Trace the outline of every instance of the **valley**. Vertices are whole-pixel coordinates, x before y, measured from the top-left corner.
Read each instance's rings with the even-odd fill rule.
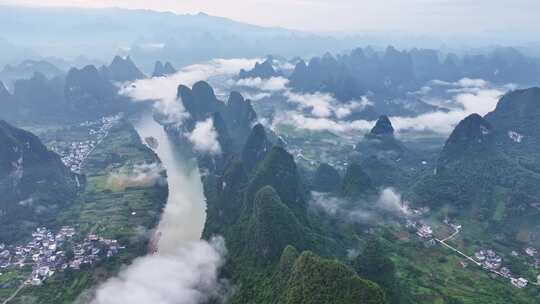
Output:
[[[9,0],[0,6],[0,181],[0,304],[535,304],[540,303],[540,63],[535,1],[521,0],[509,6],[495,1],[409,1],[406,5],[395,1],[227,1],[115,1],[114,6],[106,1],[27,0],[24,4]]]
[[[67,154],[64,158],[69,164],[80,155],[84,156],[78,159],[80,167],[75,166],[71,169],[85,174],[79,178],[83,190],[69,207],[62,211],[53,219],[48,220],[44,225],[53,229],[71,230],[69,236],[83,243],[47,244],[47,251],[38,248],[34,258],[39,259],[36,265],[40,265],[39,276],[47,263],[41,261],[56,256],[56,264],[65,257],[70,255],[68,264],[60,264],[58,269],[49,268],[49,274],[43,273],[44,278],[25,282],[33,269],[32,264],[23,260],[20,266],[10,267],[2,271],[0,278],[4,281],[2,291],[3,302],[13,295],[7,303],[23,303],[35,299],[42,303],[52,301],[59,303],[68,303],[78,298],[79,294],[105,278],[116,273],[121,265],[129,263],[137,257],[146,254],[148,243],[147,233],[158,224],[167,196],[167,185],[157,181],[164,172],[159,171],[149,172],[144,171],[133,173],[133,168],[141,164],[159,164],[160,160],[152,151],[141,143],[139,136],[128,121],[117,119],[112,121],[104,118],[106,129],[97,132],[93,131],[94,124],[83,124],[65,128],[41,128],[33,127],[35,131],[45,130],[42,139],[51,147],[72,147],[74,142],[88,142],[95,141],[95,146],[84,151],[78,150],[77,154]],[[126,170],[120,188],[114,185],[114,173]],[[21,235],[28,235],[22,239],[31,239],[31,226],[27,228],[21,227]],[[151,180],[145,181],[136,178],[133,174],[149,174]],[[44,239],[35,237],[31,246],[42,246]],[[38,233],[48,235],[47,228],[38,228]],[[96,247],[78,247],[92,242],[96,242]],[[15,248],[9,260],[16,261]],[[63,237],[52,234],[53,238],[61,241]],[[88,251],[89,256],[81,255],[80,250]],[[64,285],[71,280],[74,284]],[[21,282],[21,289],[16,282]]]

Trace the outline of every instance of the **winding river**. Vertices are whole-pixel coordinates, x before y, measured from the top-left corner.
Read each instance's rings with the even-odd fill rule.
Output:
[[[157,247],[157,254],[172,254],[182,245],[194,241],[200,240],[206,219],[206,204],[199,169],[194,160],[183,157],[179,151],[169,139],[163,127],[154,120],[150,112],[133,125],[144,143],[144,138],[151,137],[157,139],[158,145],[153,150],[159,157],[167,173],[169,192],[168,200],[157,229],[159,237]]]

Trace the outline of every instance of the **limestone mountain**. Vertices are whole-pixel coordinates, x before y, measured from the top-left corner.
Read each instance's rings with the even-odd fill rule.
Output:
[[[520,83],[529,84],[538,82],[540,72],[537,63],[513,48],[496,48],[491,53],[483,55],[469,55],[459,56],[452,53],[444,55],[439,51],[426,49],[399,50],[389,45],[385,50],[377,51],[370,47],[353,49],[349,54],[334,56],[326,54],[321,57],[314,57],[308,63],[300,61],[289,78],[291,87],[296,90],[309,92],[322,91],[332,94],[339,100],[344,101],[358,99],[369,91],[381,96],[391,96],[399,91],[399,88],[419,89],[425,81],[439,79],[450,82],[454,82],[466,77],[483,79],[496,83]]]
[[[230,134],[231,134],[228,127],[226,123],[219,112],[215,112],[212,116],[212,120],[214,128],[217,133],[217,140],[221,148],[223,154],[227,155],[233,152],[233,140]]]
[[[385,152],[390,157],[400,157],[406,152],[404,146],[394,137],[394,129],[390,120],[386,115],[381,115],[375,125],[365,137],[365,140],[360,142],[357,146],[357,150],[366,155],[371,156],[378,153]]]
[[[246,142],[242,151],[242,161],[247,171],[250,172],[254,170],[259,162],[265,158],[272,148],[272,144],[267,137],[266,132],[264,128],[261,124],[256,124],[253,128]]]
[[[237,160],[231,160],[226,166],[222,175],[217,178],[215,193],[209,196],[214,197],[217,202],[217,208],[211,208],[207,210],[208,226],[206,229],[211,230],[216,230],[225,225],[230,225],[236,222],[241,215],[244,207],[244,198],[242,190],[245,185],[248,181],[248,176],[241,161]],[[215,226],[211,228],[210,226]]]
[[[14,98],[4,85],[2,81],[0,81],[0,107],[2,108],[4,113],[8,113],[8,115],[13,112],[13,108],[15,107]],[[0,117],[3,117],[2,113],[1,115],[0,113]]]
[[[15,105],[12,112],[6,119],[12,121],[20,119],[23,120],[29,120],[50,117],[57,118],[61,117],[64,111],[65,103],[62,87],[57,85],[54,81],[47,79],[42,73],[35,73],[32,78],[17,80],[14,85],[14,94]]]
[[[317,254],[327,256],[337,251],[345,251],[347,247],[341,243],[346,234],[335,239],[322,225],[318,224],[317,219],[306,206],[306,194],[293,157],[283,148],[274,146],[265,157],[255,163],[255,169],[251,176],[247,174],[240,158],[233,157],[222,173],[210,170],[204,181],[207,200],[208,215],[204,233],[205,238],[218,233],[226,238],[230,257],[225,267],[227,276],[240,287],[232,298],[230,303],[318,303],[322,302],[327,303],[385,303],[383,292],[375,284],[360,278],[350,269],[340,262],[322,259]],[[255,147],[254,151],[265,151],[260,148],[266,146],[264,138],[264,128],[260,125],[253,128],[249,147]],[[310,250],[318,254],[308,252],[300,255],[296,249],[303,250]]]
[[[11,95],[3,83],[3,82],[0,81],[0,98],[2,98],[2,100],[6,99],[11,97]]]
[[[115,109],[119,109],[120,105],[116,98],[116,89],[110,82],[102,77],[94,66],[87,66],[81,69],[74,68],[69,71],[66,77],[64,92],[67,107],[70,112],[78,116],[90,119],[99,115],[115,113]]]
[[[358,154],[357,160],[365,171],[374,181],[377,185],[395,186],[401,184],[410,178],[413,170],[421,164],[421,160],[414,152],[407,148],[403,142],[394,135],[395,131],[390,120],[387,115],[382,115],[371,130],[356,146],[356,150]]]
[[[403,294],[407,293],[400,286],[396,271],[396,267],[394,263],[386,254],[381,242],[375,238],[371,237],[367,242],[360,255],[353,260],[353,267],[358,274],[362,277],[376,283],[384,290],[388,303],[395,304],[400,304],[400,299],[404,298],[399,294]]]
[[[138,68],[129,56],[124,58],[116,55],[110,65],[102,70],[103,76],[108,79],[114,82],[126,82],[146,78],[146,77]]]
[[[224,122],[232,141],[232,147],[235,151],[239,151],[243,146],[249,136],[252,126],[256,120],[257,116],[249,100],[245,100],[242,95],[236,92],[231,92],[228,102],[226,103],[218,99],[215,95],[213,88],[206,82],[201,81],[194,84],[191,89],[183,85],[179,85],[177,94],[178,102],[182,102],[185,109],[190,114],[190,118],[187,123],[188,129],[193,127],[197,121],[201,121],[211,117],[215,113],[219,113]]]
[[[292,304],[309,303],[307,304],[326,303],[358,303],[381,304],[387,303],[384,293],[375,283],[362,279],[352,270],[339,262],[330,260],[323,259],[311,252],[303,252],[294,263],[289,280],[285,289],[283,303]]]
[[[118,88],[107,79],[103,77],[102,73],[91,64],[82,68],[72,68],[65,76],[49,79],[40,73],[35,73],[32,78],[17,80],[14,85],[14,91],[11,99],[5,92],[1,93],[4,97],[0,97],[0,101],[7,98],[12,100],[10,107],[4,108],[0,116],[11,122],[35,123],[40,122],[67,122],[93,120],[120,112],[131,112],[143,106],[130,103],[127,98],[118,95]]]
[[[506,154],[516,157],[521,165],[536,172],[540,172],[540,158],[537,152],[540,147],[540,127],[537,120],[540,116],[540,88],[535,87],[530,89],[513,91],[502,97],[495,110],[485,116],[486,121],[497,127],[493,131],[493,135],[498,146],[502,148]]]
[[[194,120],[203,120],[210,116],[216,112],[222,112],[225,105],[223,102],[219,101],[215,95],[213,88],[206,82],[201,81],[196,83],[195,83],[191,89],[186,86],[182,85],[179,86],[177,96],[178,100],[183,103],[184,107]]]
[[[317,168],[311,186],[312,190],[320,192],[338,192],[341,188],[341,177],[338,171],[334,168],[328,164],[324,163]]]
[[[232,138],[225,122],[219,112],[214,112],[209,119],[212,121],[212,127],[216,134],[216,140],[219,146],[217,153],[196,153],[199,164],[199,166],[204,168],[213,172],[222,172],[227,164],[228,158],[234,153],[233,142],[233,138]]]
[[[376,137],[394,136],[394,129],[390,120],[387,115],[382,115],[377,121],[374,127],[373,127],[368,135],[369,137],[378,138]]]
[[[415,186],[414,191],[418,196],[418,203],[425,204],[429,200],[429,204],[439,206],[446,203],[461,207],[487,200],[487,193],[493,190],[493,187],[503,181],[501,177],[507,172],[516,171],[511,162],[495,147],[492,132],[492,126],[487,121],[477,114],[472,114],[460,122],[448,138],[440,155],[434,172],[425,176]],[[496,163],[498,167],[493,167]]]
[[[509,233],[534,222],[532,218],[540,212],[534,207],[540,192],[536,186],[540,181],[540,173],[537,169],[539,164],[538,149],[538,133],[534,122],[540,118],[538,107],[538,88],[510,92],[502,97],[495,111],[483,118],[475,114],[471,115],[459,123],[448,139],[440,155],[436,170],[420,179],[413,188],[415,201],[423,205],[438,206],[445,205],[458,207],[461,214],[470,214],[480,219],[490,219],[504,225]]]
[[[374,189],[374,185],[371,179],[364,171],[361,166],[357,163],[351,163],[347,168],[343,182],[341,191],[342,195],[346,197],[353,198],[365,195],[371,193]]]
[[[287,245],[292,244],[300,248],[306,248],[305,232],[295,215],[281,200],[277,192],[270,186],[265,186],[258,191],[255,196],[253,206],[253,212],[251,220],[251,227],[254,250],[255,256],[262,264],[273,263],[278,261],[283,250]]]
[[[10,239],[18,237],[12,232],[20,230],[10,230],[11,225],[19,225],[23,221],[36,225],[50,218],[65,206],[70,204],[74,198],[78,188],[76,177],[62,162],[58,155],[48,150],[34,134],[14,127],[4,121],[0,121],[0,190],[2,197],[0,204],[0,222],[3,228],[1,234],[2,239]]]
[[[439,165],[443,165],[446,163],[465,157],[474,157],[473,153],[480,155],[485,153],[489,153],[493,143],[492,125],[477,114],[472,114],[460,122],[448,138],[439,158]]]
[[[252,106],[250,100],[245,100],[241,94],[233,91],[230,95],[223,113],[224,118],[227,122],[228,127],[240,141],[237,141],[238,148],[243,146],[250,133],[252,127],[257,118],[257,115]]]
[[[19,64],[13,65],[7,64],[0,72],[0,79],[3,80],[10,85],[19,79],[27,79],[32,77],[35,73],[39,73],[50,79],[63,75],[64,73],[63,71],[53,64],[47,61],[43,60],[25,60]]]
[[[177,72],[176,70],[170,62],[166,62],[164,65],[161,61],[157,61],[155,64],[154,70],[152,74],[152,77],[162,77],[166,76],[171,75]]]
[[[268,78],[281,76],[281,74],[274,69],[273,64],[273,57],[269,56],[265,61],[261,63],[257,62],[253,69],[247,71],[243,69],[241,69],[238,77],[242,79],[247,78],[255,78],[268,79]]]
[[[253,176],[247,189],[247,197],[248,203],[252,202],[255,195],[258,190],[267,185],[271,185],[285,204],[298,215],[305,213],[305,204],[298,174],[296,164],[292,155],[282,148],[274,146],[262,162],[261,162]]]

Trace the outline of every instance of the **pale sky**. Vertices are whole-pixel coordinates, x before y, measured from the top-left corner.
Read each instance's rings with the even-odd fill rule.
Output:
[[[264,26],[273,26],[312,31],[355,31],[378,30],[397,30],[409,32],[428,33],[478,32],[496,30],[533,32],[538,33],[540,28],[540,0],[0,0],[0,4],[39,6],[111,7],[142,8],[163,11],[170,11],[182,14],[204,12],[211,15],[227,17],[236,20]]]

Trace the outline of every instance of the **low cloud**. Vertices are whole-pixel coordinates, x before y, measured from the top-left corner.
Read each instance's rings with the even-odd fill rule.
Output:
[[[273,95],[270,93],[263,92],[261,93],[257,93],[253,94],[248,92],[242,92],[243,97],[246,99],[253,101],[258,101],[267,98],[271,97]]]
[[[450,82],[439,80],[433,80],[428,82],[429,85],[440,86],[452,87],[469,88],[467,87],[482,88],[488,86],[488,82],[482,79],[463,78],[455,82]]]
[[[391,214],[398,217],[408,217],[414,215],[407,202],[403,200],[401,194],[392,188],[385,188],[380,191],[378,198],[373,202],[366,201],[364,202],[355,202],[353,205],[349,200],[334,196],[336,195],[316,192],[312,192],[312,198],[309,205],[316,210],[320,211],[333,217],[342,218],[350,222],[366,224],[376,225],[381,214]]]
[[[359,206],[352,207],[349,201],[339,197],[329,194],[314,192],[312,192],[312,198],[309,205],[315,210],[317,210],[333,217],[341,218],[353,223],[370,224],[377,224],[377,215],[373,211],[358,207]]]
[[[273,67],[276,71],[287,72],[291,72],[295,69],[295,65],[290,62],[286,61],[278,60],[279,59],[274,59],[273,62]]]
[[[329,131],[342,134],[355,131],[368,131],[374,126],[374,122],[364,120],[346,121],[338,120],[330,118],[326,118],[308,117],[300,113],[292,111],[277,114],[272,123],[272,128],[274,129],[281,124],[291,125],[298,129],[310,130],[311,131]]]
[[[334,99],[330,94],[317,92],[317,93],[298,94],[291,92],[285,92],[285,97],[287,97],[288,102],[293,103],[301,110],[309,110],[313,116],[326,118],[331,117],[333,113],[331,107],[331,103]]]
[[[210,300],[217,300],[221,303],[230,291],[227,282],[219,280],[219,270],[223,266],[226,253],[225,240],[221,237],[214,237],[209,242],[203,241],[194,241],[179,248],[172,254],[157,254],[136,259],[133,264],[121,271],[118,276],[110,279],[96,290],[91,304],[121,304],[125,303],[138,304],[158,303],[163,304],[194,304],[205,303]]]
[[[372,104],[366,97],[362,97],[362,99],[357,101],[352,101],[345,103],[337,101],[331,94],[318,92],[314,93],[303,93],[303,94],[287,91],[283,94],[287,98],[288,102],[297,105],[299,110],[306,110],[310,111],[311,115],[315,117],[324,118],[335,117],[341,119],[345,118],[351,114],[355,110],[360,110]]]
[[[407,202],[403,201],[401,194],[393,188],[384,188],[381,192],[377,201],[377,207],[381,209],[392,213],[398,216],[410,216],[412,213]]]
[[[290,81],[286,78],[282,77],[272,77],[268,79],[263,79],[258,77],[254,78],[250,78],[240,79],[235,82],[230,83],[240,87],[244,87],[256,89],[263,91],[270,92],[275,92],[282,91],[286,90],[287,85]]]
[[[364,96],[359,100],[355,101],[351,101],[347,103],[338,105],[338,106],[333,109],[334,113],[337,118],[342,119],[347,117],[357,110],[361,110],[367,107],[368,106],[373,106],[373,104],[368,98]]]
[[[359,100],[355,100],[344,103],[337,100],[330,94],[318,92],[314,93],[298,93],[287,90],[282,93],[288,103],[295,105],[296,110],[287,111],[278,113],[273,119],[271,128],[275,128],[280,125],[291,125],[298,129],[314,131],[328,131],[345,135],[348,133],[356,131],[368,131],[373,127],[374,122],[363,120],[344,120],[349,116],[356,111],[360,111],[373,104],[367,97],[363,97]]]
[[[448,135],[461,120],[471,114],[476,113],[482,116],[494,110],[501,96],[504,92],[498,89],[492,89],[472,88],[466,93],[460,93],[454,96],[451,101],[453,108],[446,112],[442,111],[432,112],[412,117],[391,117],[392,123],[398,132],[409,131],[430,131],[444,135]]]
[[[322,211],[327,214],[334,216],[341,212],[343,208],[344,202],[339,198],[327,195],[323,193],[316,192],[312,192],[312,199],[310,202],[311,206]]]
[[[180,84],[190,86],[199,81],[208,80],[214,77],[231,77],[241,69],[245,69],[254,65],[257,59],[215,59],[204,63],[187,66],[176,73],[165,77],[157,77],[139,80],[132,83],[124,84],[120,89],[120,94],[130,97],[133,101],[140,102],[153,102],[157,111],[168,118],[169,122],[181,122],[189,116],[185,111],[182,103],[176,100],[177,88]]]
[[[124,168],[110,174],[107,180],[107,186],[114,191],[123,191],[127,188],[134,187],[147,187],[152,186],[158,183],[165,183],[163,175],[164,169],[159,163],[152,163],[150,164],[137,164],[130,168]]]
[[[451,133],[457,124],[468,115],[476,113],[482,116],[494,110],[501,96],[508,90],[515,87],[511,85],[499,87],[493,87],[487,81],[480,79],[465,79],[454,82],[446,82],[438,80],[431,81],[419,91],[412,93],[414,95],[421,95],[432,104],[446,108],[446,110],[429,112],[415,116],[396,116],[390,117],[394,127],[398,133],[413,132],[430,132],[445,136]],[[345,119],[356,110],[360,110],[373,104],[366,98],[344,104],[338,102],[329,94],[324,93],[300,94],[286,90],[283,94],[287,99],[289,103],[295,104],[298,109],[281,113],[275,117],[272,123],[273,128],[280,124],[292,125],[297,128],[315,131],[328,131],[343,135],[345,133],[355,131],[368,131],[374,125],[375,121],[360,120],[350,121]],[[433,87],[444,88],[444,92],[450,97],[429,97]]]
[[[347,257],[349,260],[353,260],[357,258],[361,253],[359,249],[353,248],[347,250]]]
[[[218,138],[218,134],[214,127],[212,118],[208,118],[207,120],[196,123],[194,130],[186,136],[193,145],[195,151],[211,154],[213,155],[221,153],[221,148],[219,143],[217,139]]]

